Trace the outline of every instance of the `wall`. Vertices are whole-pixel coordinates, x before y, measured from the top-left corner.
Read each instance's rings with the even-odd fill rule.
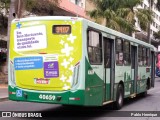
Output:
[[[84,8],[74,4],[76,3],[72,0],[73,1],[67,0],[62,0],[59,6],[60,8],[66,10],[64,11],[70,12],[78,16],[86,18],[86,16],[87,18],[86,13]]]

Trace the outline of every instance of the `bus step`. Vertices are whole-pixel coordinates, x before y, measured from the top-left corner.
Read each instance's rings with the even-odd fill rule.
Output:
[[[103,105],[105,105],[113,102],[111,99],[110,101],[104,102],[103,101]]]
[[[136,97],[136,93],[132,94],[131,93],[130,98],[132,98]]]

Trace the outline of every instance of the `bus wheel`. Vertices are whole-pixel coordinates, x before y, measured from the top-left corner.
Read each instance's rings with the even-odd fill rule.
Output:
[[[147,95],[147,90],[149,89],[150,83],[148,82],[149,80],[150,79],[147,80],[146,91],[142,93],[141,94],[142,97],[146,97]]]
[[[147,90],[151,89],[150,88],[150,79],[148,77],[147,82]]]
[[[147,89],[145,92],[141,93],[142,98],[143,97],[146,97],[147,95]]]
[[[124,93],[124,89],[122,85],[123,84],[119,84],[117,90],[116,100],[115,105],[116,110],[117,110],[121,109],[123,105]]]

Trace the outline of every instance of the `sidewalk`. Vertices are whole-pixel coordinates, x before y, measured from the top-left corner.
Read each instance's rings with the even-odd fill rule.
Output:
[[[0,102],[3,101],[8,100],[8,86],[6,85],[0,85]]]

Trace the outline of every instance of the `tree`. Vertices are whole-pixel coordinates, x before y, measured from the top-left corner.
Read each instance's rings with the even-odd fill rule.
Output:
[[[9,6],[10,0],[0,0],[0,34],[4,34],[4,36],[7,32],[7,23],[8,25],[7,20],[8,20],[7,17]]]
[[[3,9],[5,12],[9,12],[8,11],[8,9],[10,4],[10,0],[0,0],[0,12],[1,14]],[[6,14],[6,13],[5,13],[5,14]]]
[[[155,38],[156,39],[160,39],[160,29],[159,31],[153,34]]]
[[[160,39],[160,29],[158,32],[153,34],[153,35],[155,38],[156,39]],[[160,12],[160,0],[157,0],[156,7]],[[151,43],[150,33],[150,29],[148,29],[148,35],[149,43]],[[156,0],[149,0],[150,2],[150,10],[153,6],[153,2]],[[150,23],[149,26],[150,28]]]
[[[156,7],[160,12],[160,0],[157,0]]]
[[[26,0],[24,4],[25,4],[25,10],[29,12],[29,13],[33,13],[37,15],[54,15],[55,6],[58,6],[61,0]]]
[[[118,21],[124,24],[126,23],[121,17],[117,16],[116,12],[117,10],[117,9],[122,5],[118,3],[122,3],[123,0],[118,1],[120,0],[90,0],[90,2],[94,3],[94,4],[96,8],[97,9],[95,9],[91,11],[87,11],[87,15],[88,13],[92,19],[93,17],[96,21],[96,22],[101,19],[105,19],[106,21],[106,26],[116,30],[120,31],[120,24],[119,26]]]
[[[135,17],[137,17],[139,21],[140,25],[141,28],[146,30],[146,24],[150,21],[152,21],[152,12],[146,9],[136,9],[136,10],[133,8],[142,3],[142,0],[95,0],[91,1],[95,4],[96,8],[96,9],[93,10],[88,12],[89,16],[96,19],[99,18],[105,18],[106,20],[106,26],[112,28],[121,32],[128,33],[130,36],[132,32],[136,31],[135,26]]]
[[[139,18],[138,19],[139,24],[141,29],[146,31],[147,29],[147,28],[146,24],[153,20],[152,18],[153,18],[152,12],[150,10],[146,9],[138,8],[134,9],[135,7],[141,4],[143,0],[133,0],[135,1],[131,0],[123,0],[125,1],[123,6],[125,7],[119,9],[123,9],[121,10],[121,14],[124,14],[125,11],[126,16],[125,14],[124,16],[122,15],[120,16],[125,17],[125,20],[126,18],[128,22],[130,22],[135,25],[135,17]],[[124,13],[122,10],[125,9]]]
[[[151,40],[150,35],[151,33],[150,32],[151,24],[150,26],[151,22],[148,23],[148,28],[147,33],[148,43],[151,44]],[[148,10],[150,10],[151,11],[153,6],[154,0],[149,0],[149,6]]]

